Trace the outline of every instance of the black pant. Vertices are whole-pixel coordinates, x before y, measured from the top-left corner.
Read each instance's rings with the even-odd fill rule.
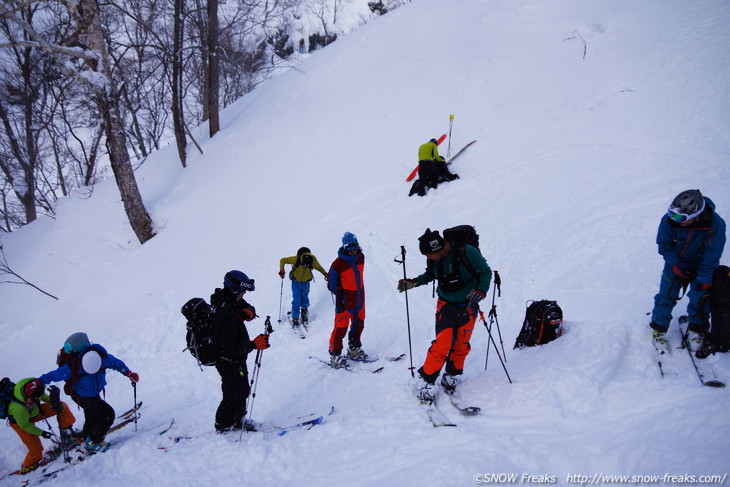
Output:
[[[216,367],[221,377],[222,399],[216,412],[215,421],[215,427],[218,432],[230,429],[240,429],[246,414],[246,400],[249,396],[250,388],[246,369],[240,365],[228,362],[221,361]]]
[[[113,423],[115,416],[115,410],[98,395],[93,397],[79,397],[78,403],[84,411],[85,419],[85,423],[82,432],[83,439],[90,438],[92,442],[97,443],[102,442]]]

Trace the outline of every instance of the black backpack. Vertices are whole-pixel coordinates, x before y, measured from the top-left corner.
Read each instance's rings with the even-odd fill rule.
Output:
[[[189,350],[192,355],[196,358],[199,366],[202,365],[208,366],[215,365],[220,355],[219,347],[215,340],[212,322],[213,314],[213,310],[209,304],[202,298],[192,298],[181,307],[181,312],[187,320],[187,330],[186,339],[187,347],[183,350]]]
[[[464,244],[468,244],[479,250],[479,236],[476,231],[474,226],[470,225],[461,225],[449,228],[443,230],[443,240],[456,242],[457,246],[463,246]]]
[[[526,310],[526,314],[522,328],[515,342],[514,348],[521,348],[544,344],[554,340],[561,335],[562,329],[563,313],[556,301],[541,300],[539,301],[531,301]]]
[[[724,348],[730,348],[730,267],[723,265],[717,267],[713,275],[713,284],[711,290],[710,304],[711,316],[711,330],[709,336],[711,341]]]
[[[0,382],[0,419],[4,419],[8,418],[8,407],[11,402],[22,404],[21,402],[14,397],[14,389],[16,384],[9,379],[8,377],[4,377]]]

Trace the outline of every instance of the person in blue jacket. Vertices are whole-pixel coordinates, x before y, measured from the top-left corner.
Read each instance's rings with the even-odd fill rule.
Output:
[[[704,334],[709,330],[709,294],[714,270],[718,267],[726,241],[726,226],[724,220],[715,212],[715,205],[710,198],[703,196],[698,188],[684,191],[675,197],[660,223],[656,240],[658,251],[664,259],[664,267],[660,282],[659,292],[655,296],[651,324],[654,340],[662,344],[666,344],[666,333],[672,318],[672,309],[681,298],[680,293],[688,288],[687,295],[689,299],[687,310],[689,321],[687,337],[692,351],[696,352],[702,345]]]
[[[42,375],[38,378],[43,385],[61,381],[69,381],[72,397],[84,411],[85,423],[82,432],[85,449],[91,453],[106,451],[109,447],[109,443],[105,441],[106,435],[114,420],[116,414],[113,408],[100,397],[100,393],[106,385],[106,369],[113,369],[126,376],[134,383],[139,382],[139,376],[128,368],[124,362],[110,354],[100,344],[91,344],[86,333],[78,332],[69,336],[65,342],[62,352],[66,354],[65,363],[59,363],[60,367],[55,370]]]

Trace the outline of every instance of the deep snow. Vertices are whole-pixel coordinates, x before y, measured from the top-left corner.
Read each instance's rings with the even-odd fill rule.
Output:
[[[222,113],[222,130],[210,141],[200,132],[204,155],[189,147],[189,167],[183,171],[171,146],[151,156],[136,174],[159,235],[141,247],[127,225],[113,180],[98,185],[89,199],[70,197],[59,202],[56,220],[43,218],[1,239],[11,268],[60,299],[55,301],[26,286],[0,285],[0,353],[3,373],[16,380],[53,369],[56,352],[70,333],[84,331],[140,374],[139,398],[145,401],[137,434],[129,427],[109,438],[126,441],[62,474],[49,485],[280,485],[319,486],[474,485],[476,474],[526,473],[565,485],[577,475],[727,475],[730,392],[700,386],[685,352],[677,349],[669,361],[677,375],[660,379],[647,324],[662,265],[654,241],[659,220],[675,193],[697,187],[714,200],[721,215],[729,219],[730,87],[730,4],[722,0],[552,1],[418,0],[367,24],[252,92]],[[302,341],[278,322],[280,291],[278,260],[306,244],[327,268],[346,230],[357,234],[366,256],[367,317],[363,348],[376,357],[408,352],[405,300],[394,288],[403,270],[393,259],[405,245],[409,277],[425,268],[416,241],[426,227],[437,229],[464,223],[476,225],[488,263],[503,276],[502,296],[495,299],[512,385],[491,351],[488,371],[484,370],[487,336],[481,323],[475,330],[461,390],[483,413],[466,419],[444,403],[441,408],[459,427],[434,429],[410,394],[408,360],[387,365],[381,374],[336,372],[307,357],[326,357],[334,307],[320,277],[313,283],[310,334]],[[224,437],[211,434],[221,386],[215,369],[200,371],[184,348],[184,320],[178,310],[190,296],[208,297],[227,271],[236,267],[256,279],[257,290],[247,297],[262,317],[248,327],[257,334],[267,314],[275,320],[271,348],[264,353],[253,417],[283,424],[296,415],[337,407],[320,427],[279,437],[260,434]],[[419,144],[448,130],[448,114],[455,114],[451,152],[473,139],[479,141],[454,164],[462,179],[442,186],[424,198],[406,196]],[[565,310],[567,334],[548,346],[512,352],[528,299],[555,298]],[[433,335],[434,301],[429,290],[420,287],[409,294],[414,366],[420,366]],[[126,378],[110,371],[106,398],[119,412],[132,406],[132,391]],[[2,472],[17,468],[26,451],[11,429],[0,435]],[[707,359],[721,376],[730,378],[730,356]],[[200,436],[173,446],[168,434]],[[289,300],[288,281],[284,282],[284,312]],[[170,434],[157,433],[175,417]]]

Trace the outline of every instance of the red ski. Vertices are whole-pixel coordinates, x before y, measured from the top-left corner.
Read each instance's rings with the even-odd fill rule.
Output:
[[[419,166],[420,165],[417,165],[407,178],[406,181],[410,182],[411,181],[415,178],[418,172]],[[443,134],[437,141],[437,145],[439,145],[446,139],[447,135]]]

